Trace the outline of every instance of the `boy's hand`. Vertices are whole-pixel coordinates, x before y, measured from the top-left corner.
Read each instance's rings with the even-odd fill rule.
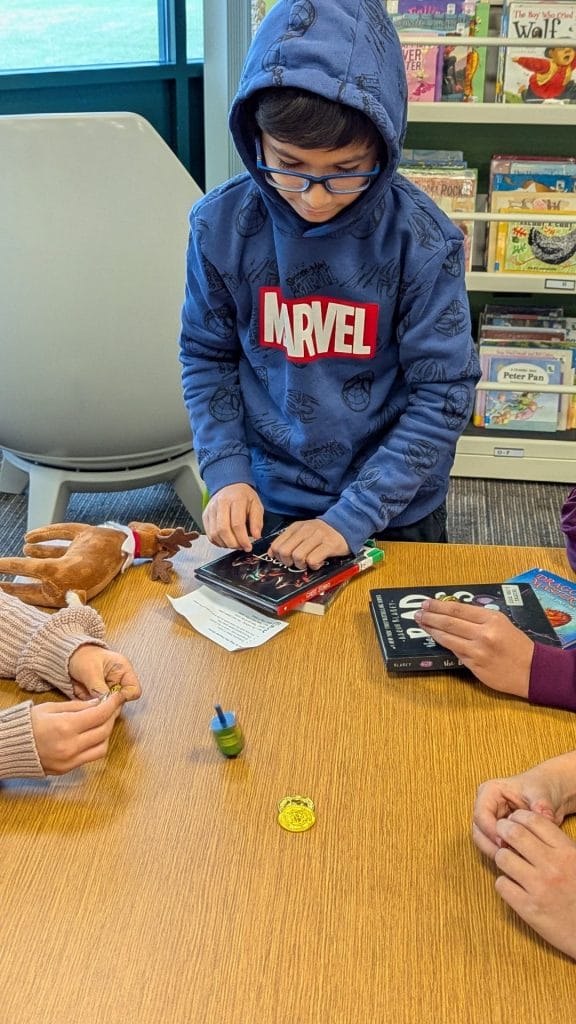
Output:
[[[84,644],[75,650],[69,660],[68,669],[72,682],[75,696],[81,700],[91,699],[95,693],[108,693],[110,687],[120,685],[123,700],[129,701],[138,699],[142,693],[140,683],[132,666],[126,657],[116,652],[90,644]]]
[[[252,546],[251,538],[258,539],[262,536],[264,509],[257,492],[247,484],[240,483],[222,487],[209,501],[203,514],[203,524],[208,538],[212,543],[223,547],[251,551]]]
[[[61,775],[81,765],[104,757],[107,753],[110,736],[115,722],[125,701],[123,694],[119,691],[87,702],[79,700],[62,703],[45,703],[34,706],[31,710],[32,729],[39,758],[46,775]]]
[[[350,550],[346,541],[341,534],[322,520],[315,519],[303,521],[296,521],[274,539],[270,546],[270,554],[285,565],[300,568],[318,569],[328,558],[346,555]]]
[[[530,671],[534,648],[533,641],[510,622],[504,614],[477,606],[456,602],[450,602],[428,599],[423,604],[421,611],[415,613],[415,619],[432,637],[436,642],[452,651],[469,670],[485,685],[498,691],[528,698]]]
[[[541,815],[528,810],[517,810],[509,817],[498,822],[497,833],[504,845],[495,854],[496,865],[503,873],[495,882],[497,892],[528,925],[554,946],[576,960],[576,845],[554,824]]]

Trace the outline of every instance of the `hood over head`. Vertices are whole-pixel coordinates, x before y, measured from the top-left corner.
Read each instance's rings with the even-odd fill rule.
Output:
[[[401,47],[397,34],[381,0],[278,0],[264,19],[254,38],[247,55],[238,90],[230,111],[230,129],[239,153],[248,170],[270,201],[286,206],[272,187],[267,185],[256,167],[254,127],[245,102],[258,91],[274,87],[294,87],[316,93],[328,100],[348,105],[362,111],[373,123],[382,138],[387,156],[376,183],[360,198],[364,209],[372,208],[389,184],[397,168],[406,129],[407,103],[406,77]]]

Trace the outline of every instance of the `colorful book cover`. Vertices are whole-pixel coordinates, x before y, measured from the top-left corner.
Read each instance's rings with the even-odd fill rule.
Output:
[[[499,191],[517,191],[522,190],[529,193],[568,192],[566,193],[576,192],[576,175],[560,175],[536,172],[531,174],[525,172],[515,173],[509,174],[495,173],[492,183],[492,189]]]
[[[491,211],[519,215],[518,221],[499,221],[492,225],[489,234],[488,269],[493,271],[571,275],[576,273],[576,193],[527,193],[521,189],[513,192],[493,192],[491,198]],[[524,212],[549,214],[551,219],[537,222],[522,222],[520,215]],[[552,219],[555,213],[575,215],[573,221],[556,222]]]
[[[436,101],[440,94],[440,77],[438,73],[441,47],[435,46],[428,46],[418,41],[413,44],[402,43],[402,51],[406,73],[409,102],[429,102]]]
[[[507,582],[517,583],[529,583],[534,592],[557,636],[563,648],[570,648],[576,646],[576,582],[562,577],[542,568],[534,568],[512,578]]]
[[[489,356],[485,379],[496,383],[517,384],[524,388],[519,392],[491,390],[487,391],[484,416],[484,428],[541,432],[556,432],[559,425],[560,399],[559,394],[530,390],[531,386],[563,383],[563,370],[560,360],[539,357]]]
[[[421,189],[450,217],[457,213],[475,212],[477,188],[477,170],[471,168],[459,170],[449,168],[441,169],[420,169],[405,167],[401,173]],[[464,236],[465,265],[467,270],[471,269],[473,245],[474,221],[454,219],[455,225],[459,227]]]
[[[441,671],[458,667],[460,663],[456,655],[437,643],[414,621],[414,615],[426,598],[449,599],[501,611],[508,616],[515,625],[535,641],[559,647],[559,640],[529,583],[497,583],[411,588],[384,588],[371,590],[370,610],[380,648],[388,670],[395,672]]]
[[[475,102],[484,102],[487,55],[487,47],[469,47],[464,84],[465,100]],[[489,36],[490,6],[489,0],[480,0],[476,4],[475,13],[471,25],[470,35],[484,37]]]
[[[501,97],[504,103],[576,103],[576,4],[565,1],[548,3],[513,0],[507,7],[506,34],[508,38],[526,40],[526,47],[504,47],[501,68]],[[574,45],[562,45],[573,39]]]
[[[530,382],[533,386],[538,383],[560,383],[568,385],[573,383],[573,371],[572,366],[573,354],[570,348],[554,348],[534,346],[525,347],[525,343],[519,340],[517,345],[512,342],[492,344],[490,340],[480,342],[481,365],[484,379],[488,381],[495,379],[501,382],[514,383],[515,381],[504,377],[498,378],[491,376],[493,370],[491,359],[505,358],[531,365],[537,361],[542,363],[544,370],[532,370]],[[558,395],[548,394],[549,398],[557,399],[557,430],[567,429],[571,395]],[[560,380],[556,381],[544,379],[548,365],[558,364],[560,368]],[[486,396],[490,392],[482,391],[480,395]],[[542,380],[537,380],[538,374],[542,374]],[[485,402],[482,410],[485,412]]]

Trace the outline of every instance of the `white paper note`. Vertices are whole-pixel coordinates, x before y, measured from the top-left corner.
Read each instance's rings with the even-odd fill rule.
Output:
[[[230,651],[260,646],[288,626],[287,622],[274,619],[255,610],[206,586],[202,586],[179,598],[168,597],[175,610],[187,619],[198,632]]]

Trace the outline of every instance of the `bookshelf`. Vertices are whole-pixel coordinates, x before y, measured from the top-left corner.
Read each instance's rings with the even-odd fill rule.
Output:
[[[486,192],[490,157],[496,153],[531,153],[537,156],[576,156],[576,104],[531,104],[422,102],[409,104],[407,146],[418,148],[455,148],[464,150],[469,165],[479,169],[479,192]],[[550,435],[478,429],[470,425],[459,440],[452,474],[456,476],[574,484],[576,480],[576,430]],[[466,277],[472,313],[474,321],[481,307],[494,296],[505,296],[508,301],[525,302],[528,296],[535,296],[538,305],[564,305],[567,315],[576,315],[576,275],[562,277],[561,268],[549,275],[490,273],[474,267]],[[480,41],[492,46],[505,40],[492,38]],[[474,220],[487,222],[489,217],[478,212]],[[561,390],[574,394],[576,386]]]

